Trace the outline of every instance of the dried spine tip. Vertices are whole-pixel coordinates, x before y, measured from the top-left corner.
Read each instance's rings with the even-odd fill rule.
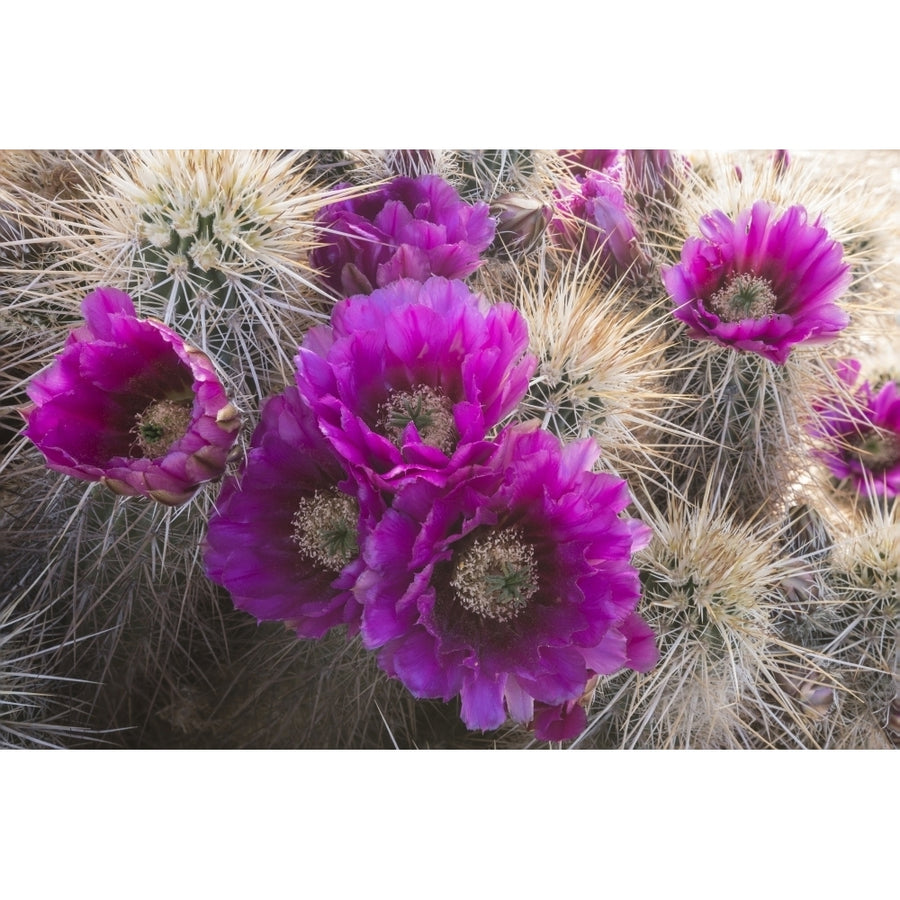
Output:
[[[292,521],[294,529],[293,539],[301,554],[323,566],[326,570],[338,573],[359,554],[358,527],[359,509],[357,500],[333,488],[329,490],[318,490],[301,499]]]
[[[518,616],[538,589],[536,564],[533,547],[525,542],[519,529],[514,527],[497,529],[476,538],[460,556],[451,584],[458,600],[464,607],[482,617],[501,622],[512,620]]]

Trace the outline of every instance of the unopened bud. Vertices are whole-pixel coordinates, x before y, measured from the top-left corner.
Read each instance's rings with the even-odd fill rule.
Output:
[[[636,201],[640,204],[643,198],[648,197],[672,201],[676,194],[675,184],[680,175],[681,160],[671,150],[661,149],[632,149],[624,152],[630,170],[632,179],[638,195]]]
[[[790,611],[793,613],[806,608],[810,604],[816,603],[821,599],[822,587],[814,574],[807,572],[802,572],[785,578],[782,582],[782,586],[791,605],[798,609]]]
[[[787,150],[781,149],[777,149],[771,156],[776,175],[776,177],[781,177],[787,169],[790,163],[790,156]]]
[[[551,209],[539,201],[521,194],[509,193],[496,198],[491,205],[491,214],[497,219],[496,239],[499,245],[509,254],[526,252],[536,244],[545,230],[552,215]]]
[[[834,700],[834,690],[815,678],[814,674],[810,672],[805,675],[801,675],[795,678],[789,678],[787,685],[788,690],[800,703],[807,714],[817,719],[823,718],[828,712]]]
[[[832,705],[834,697],[833,689],[827,686],[806,682],[801,686],[800,699],[809,710],[812,713],[817,716],[822,716],[826,714]]]

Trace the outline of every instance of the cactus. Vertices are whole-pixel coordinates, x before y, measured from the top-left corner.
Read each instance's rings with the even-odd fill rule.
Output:
[[[321,150],[315,151],[0,152],[0,660],[0,744],[13,746],[248,747],[547,747],[531,733],[528,715],[568,747],[788,748],[889,747],[900,741],[897,583],[900,526],[893,489],[865,491],[836,473],[825,452],[836,414],[863,415],[866,399],[846,375],[852,358],[872,397],[899,378],[900,296],[896,274],[895,198],[884,185],[866,189],[854,156],[790,152],[729,154],[626,151]],[[100,286],[129,293],[140,317],[157,319],[208,358],[244,424],[223,476],[235,491],[253,457],[261,405],[297,382],[295,356],[303,342],[307,394],[319,383],[336,306],[347,298],[314,264],[328,238],[319,213],[332,203],[375,192],[397,178],[444,178],[463,203],[490,213],[497,226],[458,271],[485,310],[506,302],[522,313],[535,366],[521,402],[483,435],[486,446],[510,427],[549,431],[562,447],[598,447],[592,470],[628,483],[628,514],[652,532],[633,556],[642,595],[636,611],[654,632],[660,660],[649,670],[597,671],[552,704],[505,687],[511,720],[485,731],[464,726],[457,687],[409,689],[395,675],[405,662],[344,623],[317,640],[235,609],[230,591],[209,579],[204,560],[207,523],[217,512],[220,482],[212,479],[170,507],[49,472],[39,449],[22,435],[25,386],[61,352],[70,332],[83,324],[79,303]],[[398,211],[387,268],[415,279],[423,252],[432,266],[464,258],[420,202],[411,239]],[[760,250],[753,266],[736,263],[702,296],[683,291],[727,260],[754,256],[754,230],[783,236],[781,270]],[[878,420],[878,448],[843,432],[840,447],[870,460],[876,476],[896,464],[890,415]],[[529,590],[515,596],[515,614],[491,617],[491,627],[516,627],[541,583],[540,562],[520,554]],[[466,597],[466,616],[487,608],[476,580],[444,560],[433,570]],[[380,596],[371,583],[375,548],[354,547],[351,533],[340,561],[369,554],[357,596]],[[353,426],[323,390],[317,410],[329,433]],[[387,401],[394,449],[402,449],[412,423]],[[351,227],[341,253],[363,252],[372,234]],[[481,547],[490,579],[499,550],[472,535],[460,547]],[[342,276],[365,296],[362,265],[347,257]],[[432,452],[425,433],[420,469],[435,491],[442,479],[421,462]],[[136,455],[164,459],[166,450],[148,437]],[[733,244],[710,240],[728,221],[738,229]],[[400,503],[407,520],[420,498],[408,486]],[[396,472],[378,472],[385,507]],[[559,456],[567,467],[591,455],[571,448]],[[448,420],[442,433],[443,454],[459,437]],[[409,384],[406,398],[431,398],[420,384]]]

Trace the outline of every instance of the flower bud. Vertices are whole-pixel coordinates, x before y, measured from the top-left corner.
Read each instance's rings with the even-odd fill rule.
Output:
[[[801,705],[805,713],[815,719],[820,719],[826,716],[834,701],[834,692],[833,688],[825,684],[811,671],[807,671],[797,676],[787,679],[786,687],[789,694],[793,696]]]
[[[784,149],[777,149],[771,156],[774,169],[777,177],[781,177],[790,165],[790,155],[788,151]]]
[[[518,193],[507,193],[495,199],[491,205],[491,214],[497,220],[496,243],[509,255],[526,252],[534,247],[546,229],[552,214],[551,209],[539,201]]]

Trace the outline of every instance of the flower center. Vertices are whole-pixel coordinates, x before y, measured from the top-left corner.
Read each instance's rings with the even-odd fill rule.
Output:
[[[900,463],[900,435],[876,429],[871,429],[859,435],[854,435],[850,441],[852,449],[866,468],[877,474],[884,473]]]
[[[146,458],[153,458],[163,456],[171,445],[184,436],[190,424],[192,416],[192,402],[187,400],[177,401],[165,399],[152,403],[135,417],[135,424],[130,431],[136,438],[134,444]]]
[[[524,542],[520,530],[514,527],[497,529],[477,538],[460,556],[451,585],[459,601],[464,607],[482,617],[504,622],[518,617],[538,588],[533,546]]]
[[[458,437],[452,413],[453,405],[451,399],[441,392],[423,384],[410,391],[393,391],[378,409],[379,414],[378,427],[396,446],[400,446],[404,430],[411,422],[415,425],[423,442],[440,450],[446,454],[452,452]]]
[[[774,313],[777,299],[768,280],[748,274],[738,274],[711,296],[709,303],[711,309],[724,322],[735,322],[747,319],[759,319]]]
[[[326,570],[338,573],[359,554],[358,535],[359,508],[356,499],[333,488],[328,490],[318,490],[300,500],[292,522],[294,529],[292,538],[302,555],[323,566]]]

